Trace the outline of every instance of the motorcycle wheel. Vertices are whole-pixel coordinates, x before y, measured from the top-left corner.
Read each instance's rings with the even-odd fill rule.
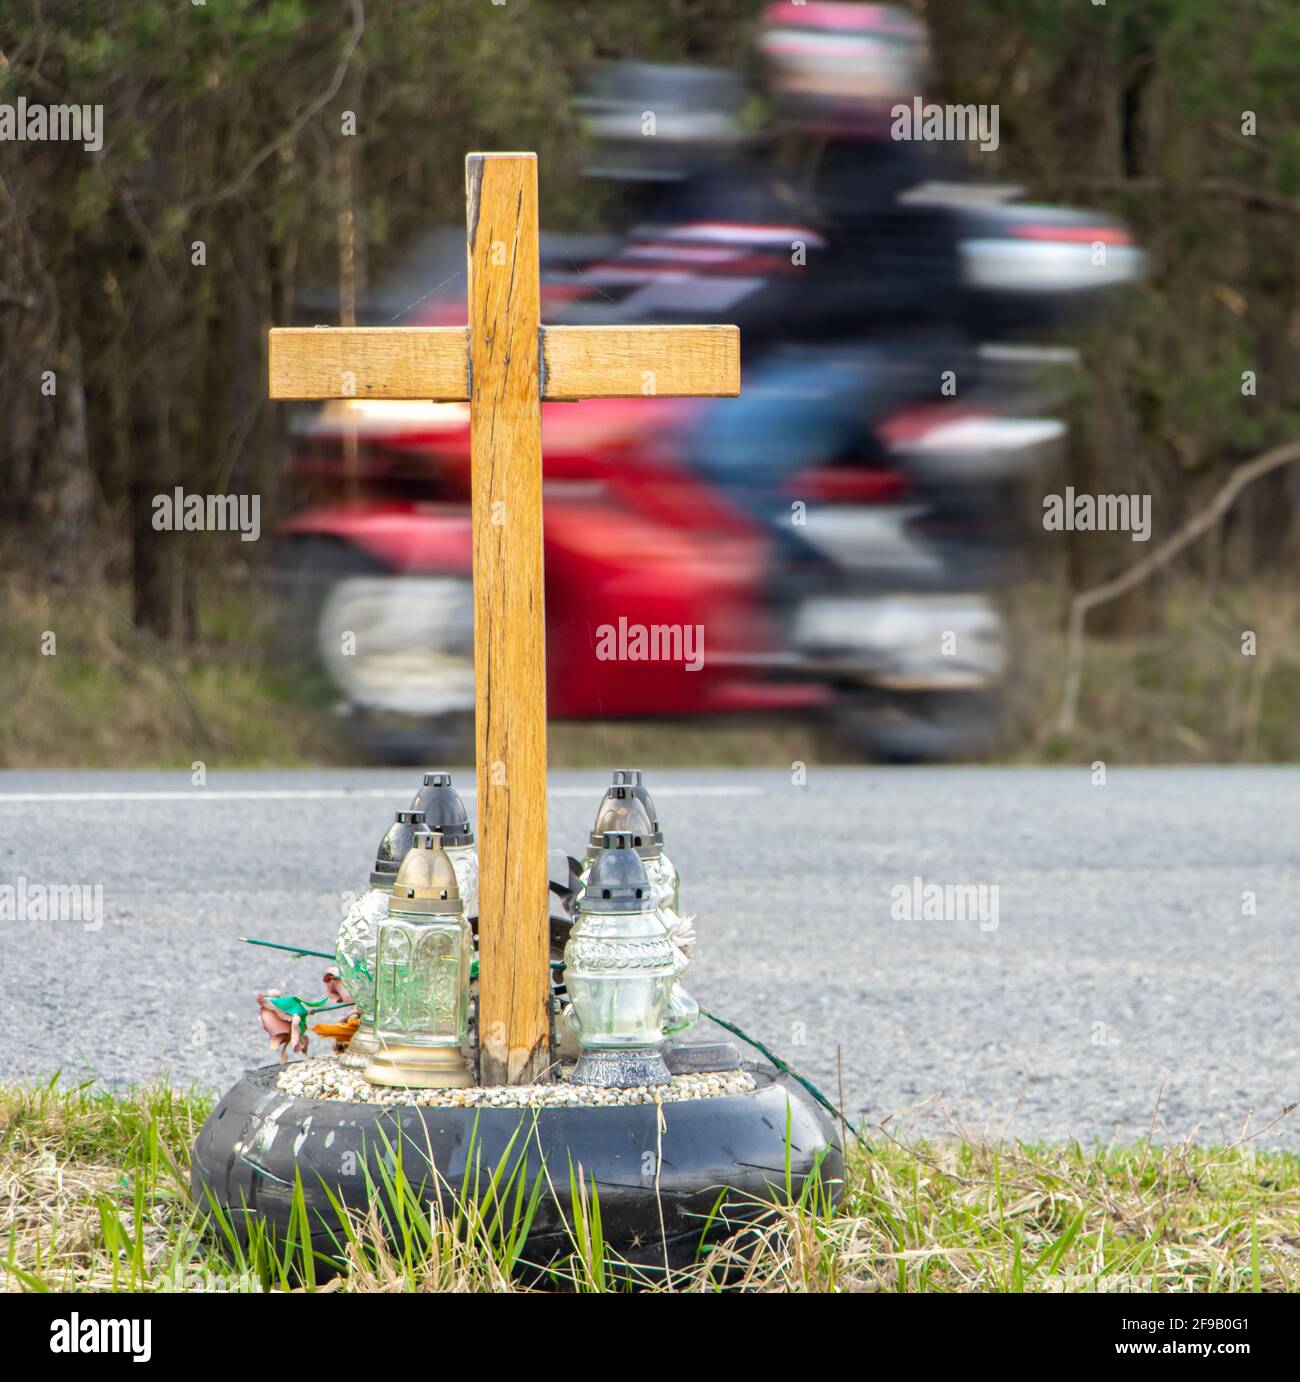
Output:
[[[394,765],[473,762],[473,705],[472,587],[468,578],[450,572],[400,576],[349,543],[325,538],[302,538],[280,544],[275,570],[280,598],[280,646],[293,673],[333,703],[344,736],[370,758]]]
[[[1002,735],[1003,705],[999,689],[929,692],[844,691],[834,711],[834,723],[839,742],[857,755],[894,764],[937,762],[984,757],[996,747]]]

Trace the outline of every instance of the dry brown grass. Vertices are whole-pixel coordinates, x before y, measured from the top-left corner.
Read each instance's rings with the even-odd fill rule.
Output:
[[[1025,586],[1012,600],[1012,626],[1022,665],[1011,696],[1015,730],[1009,752],[1019,762],[1095,759],[1132,763],[1292,762],[1300,757],[1300,598],[1286,586],[1242,585],[1217,590],[1191,580],[1171,578],[1154,583],[1140,620],[1123,635],[1087,639],[1078,721],[1069,736],[1058,732],[1065,650],[1062,590],[1041,585]]]
[[[249,581],[216,583],[204,592],[200,644],[183,654],[158,644],[131,628],[125,589],[54,585],[25,577],[12,554],[0,553],[0,698],[11,712],[0,720],[0,767],[187,767],[197,757],[235,767],[347,763],[359,757],[324,685],[291,679],[278,650],[275,613],[268,592]],[[1007,694],[1007,733],[999,756],[1023,762],[1093,759],[1133,762],[1295,761],[1300,754],[1300,598],[1284,586],[1240,585],[1220,589],[1171,576],[1152,583],[1142,622],[1124,637],[1088,639],[1077,728],[1067,737],[1057,732],[1064,650],[1064,591],[1060,580],[1029,582],[1006,596],[1014,672]],[[843,761],[849,752],[823,716],[810,718],[712,717],[703,720],[553,722],[549,735],[552,766],[583,768],[632,759],[669,766],[770,767]],[[46,630],[57,634],[57,655],[40,654]],[[1255,634],[1255,653],[1243,655],[1242,634]]]

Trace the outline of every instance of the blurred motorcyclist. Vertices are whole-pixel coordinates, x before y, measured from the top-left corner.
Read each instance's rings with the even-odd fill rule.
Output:
[[[616,185],[620,195],[610,208],[614,229],[636,236],[662,226],[681,224],[704,209],[708,183],[715,178],[732,181],[736,164],[752,141],[743,124],[746,89],[737,74],[714,68],[620,60],[597,68],[576,105],[589,150],[584,176]]]
[[[780,329],[762,334],[757,354],[745,337],[746,376],[741,398],[711,407],[692,443],[692,459],[734,502],[771,526],[786,568],[781,577],[788,594],[797,594],[799,572],[820,576],[821,561],[801,534],[783,485],[794,473],[829,462],[861,443],[885,411],[919,395],[938,395],[941,371],[956,362],[960,264],[956,231],[944,211],[903,201],[905,191],[926,179],[929,169],[914,144],[891,139],[891,107],[920,93],[925,63],[924,29],[909,15],[892,7],[868,4],[778,3],[764,12],[759,37],[777,127],[798,154],[815,153],[807,190],[808,213],[823,243],[809,250],[801,280],[787,295],[788,312]]]
[[[921,93],[925,70],[925,29],[906,12],[882,4],[773,3],[760,20],[758,42],[772,114],[767,143],[745,135],[743,86],[734,75],[710,70],[619,63],[605,69],[582,109],[597,151],[593,173],[622,180],[633,228],[618,252],[583,275],[592,296],[569,312],[568,320],[598,320],[603,314],[652,321],[732,321],[741,327],[745,380],[741,398],[710,407],[686,446],[687,459],[740,508],[770,528],[785,565],[818,573],[823,563],[801,536],[782,486],[792,474],[833,459],[861,442],[882,413],[925,391],[937,396],[940,370],[953,365],[960,278],[956,236],[944,211],[901,199],[931,171],[916,145],[891,138],[891,107]]]
[[[956,230],[947,211],[907,202],[904,195],[934,173],[925,145],[893,137],[892,107],[922,93],[927,74],[925,30],[909,13],[889,6],[851,3],[776,3],[763,14],[758,46],[765,60],[777,129],[799,153],[813,150],[808,190],[812,218],[827,240],[823,253],[809,257],[811,291],[803,295],[806,316],[795,328],[810,339],[826,341],[884,334],[905,349],[926,333],[949,330],[956,318],[961,279]]]

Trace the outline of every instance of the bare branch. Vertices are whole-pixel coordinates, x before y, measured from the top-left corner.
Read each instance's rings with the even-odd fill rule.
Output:
[[[205,208],[238,195],[256,170],[269,158],[295,139],[313,117],[337,95],[346,77],[350,64],[365,31],[365,15],[362,0],[350,0],[353,18],[353,26],[343,53],[326,90],[306,107],[281,134],[260,149],[233,180],[214,192],[190,201],[185,208],[189,211]]]
[[[1064,686],[1058,728],[1063,733],[1072,733],[1075,724],[1084,663],[1084,622],[1089,611],[1114,599],[1139,585],[1217,523],[1244,489],[1267,473],[1300,458],[1300,441],[1291,441],[1264,453],[1237,469],[1205,508],[1142,560],[1111,580],[1075,595],[1070,602]]]
[[[1249,207],[1300,216],[1300,199],[1287,196],[1225,178],[1203,178],[1189,183],[1153,177],[1134,177],[1113,179],[1090,179],[1074,185],[1089,191],[1124,193],[1167,193],[1191,196],[1215,196],[1238,201]]]

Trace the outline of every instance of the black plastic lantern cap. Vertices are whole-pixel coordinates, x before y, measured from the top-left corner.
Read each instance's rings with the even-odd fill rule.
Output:
[[[444,772],[431,772],[424,775],[422,788],[416,793],[411,806],[423,813],[428,829],[441,833],[443,848],[474,844],[475,838],[463,800],[453,786],[451,774]]]
[[[580,906],[580,913],[613,915],[639,912],[646,909],[650,892],[648,877],[633,844],[633,836],[624,832],[608,831],[603,834],[600,851],[592,864]]]
[[[380,842],[376,855],[374,869],[370,875],[370,886],[390,886],[394,881],[402,860],[413,846],[416,833],[424,829],[426,822],[422,811],[412,809],[397,811],[394,821]]]

